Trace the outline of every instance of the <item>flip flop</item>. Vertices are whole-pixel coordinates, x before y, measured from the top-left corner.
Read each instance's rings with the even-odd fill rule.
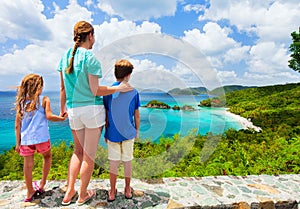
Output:
[[[37,181],[36,182],[35,180],[33,184],[35,185],[33,185],[35,190],[41,194],[43,194],[45,192],[44,189],[41,189],[38,184]]]
[[[128,199],[132,199],[133,197],[133,191],[134,191],[132,187],[130,187],[131,192],[129,193],[131,193],[130,197],[128,197],[126,196],[126,192],[124,192],[125,198]]]
[[[115,191],[115,198],[114,199],[110,199],[109,196],[110,196],[109,193],[110,193],[109,191],[108,196],[107,200],[108,202],[112,202],[116,200],[115,199],[117,194],[117,188]]]
[[[76,202],[77,206],[80,206],[86,203],[92,199],[95,195],[96,194],[94,190],[89,190],[88,192],[87,190],[88,196],[83,202],[79,202],[78,199]]]
[[[71,204],[71,202],[74,202],[74,199],[77,198],[78,194],[76,191],[75,194],[71,197],[70,201],[66,202],[61,201],[63,202],[60,203],[64,206],[67,206]]]

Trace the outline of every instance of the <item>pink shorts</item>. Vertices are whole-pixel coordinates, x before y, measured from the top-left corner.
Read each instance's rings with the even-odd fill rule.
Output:
[[[51,149],[50,140],[46,141],[48,142],[39,143],[41,144],[29,145],[21,145],[20,148],[20,155],[23,156],[29,156],[34,155],[35,151],[37,151],[39,153],[44,153],[50,150]]]

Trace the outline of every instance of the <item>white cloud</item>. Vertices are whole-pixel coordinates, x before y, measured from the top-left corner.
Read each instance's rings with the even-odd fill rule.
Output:
[[[210,7],[206,9],[204,14],[199,16],[199,20],[208,20],[218,21],[226,19],[229,20],[232,26],[236,26],[238,30],[256,34],[262,41],[271,40],[278,42],[290,43],[290,33],[298,29],[299,26],[298,21],[300,17],[300,5],[299,1],[282,1],[284,0],[277,1],[271,0],[259,1],[257,0],[249,1],[231,0],[233,1],[211,0],[210,3]]]
[[[224,62],[227,63],[238,63],[244,60],[246,60],[249,55],[248,53],[250,49],[250,46],[237,46],[239,47],[232,48],[225,52],[224,57]]]
[[[249,65],[249,71],[252,72],[257,72],[261,73],[272,74],[276,72],[280,72],[288,69],[287,63],[288,65],[289,56],[286,49],[281,45],[277,46],[274,42],[261,42],[263,43],[259,43],[251,48],[250,53],[250,59],[248,63]]]
[[[1,24],[0,31],[0,41],[4,42],[8,39],[19,39],[28,40],[32,41],[37,39],[44,40],[48,39],[51,35],[51,29],[45,24],[46,18],[40,13],[43,11],[44,7],[41,1],[14,0],[16,1],[5,1],[1,2],[0,13],[0,26]]]
[[[264,85],[265,86],[270,85],[281,84],[285,84],[287,80],[290,81],[287,83],[298,83],[299,81],[299,75],[290,71],[291,72],[279,72],[271,74],[267,74],[251,73],[246,72],[243,76],[242,78],[243,82],[243,84],[255,85],[260,86]]]
[[[173,16],[175,13],[177,4],[177,0],[141,0],[137,1],[133,0],[121,0],[123,1],[115,0],[98,0],[98,7],[103,11],[110,15],[117,15],[125,19],[130,20],[148,20],[151,18],[158,18],[164,16]]]
[[[218,71],[218,73],[217,74],[220,80],[223,84],[224,85],[229,84],[236,81],[237,78],[237,74],[233,71]]]
[[[208,59],[212,66],[218,69],[222,69],[225,63],[237,63],[246,58],[250,47],[248,46],[241,46],[241,44],[235,41],[233,38],[229,37],[232,31],[227,27],[222,28],[217,23],[207,22],[203,28],[203,33],[199,29],[195,29],[188,31],[184,31],[185,36],[182,39],[193,45],[206,55]]]
[[[188,42],[194,46],[198,48],[206,55],[214,55],[222,53],[227,50],[237,45],[237,44],[234,39],[233,39],[227,36],[232,32],[229,28],[223,27],[225,28],[221,28],[217,23],[209,22],[203,27],[203,34],[199,29],[195,29],[188,31],[184,31],[185,36],[182,39]]]
[[[125,38],[125,37],[137,34],[150,33],[160,33],[161,28],[158,24],[149,22],[147,21],[142,22],[141,25],[137,25],[137,24],[131,21],[125,20],[120,21],[116,18],[112,18],[109,22],[105,21],[100,25],[96,25],[95,27],[96,35],[95,33],[96,41],[95,46],[94,48],[98,50],[104,46],[105,46],[119,39]]]
[[[183,9],[184,9],[185,12],[189,12],[193,11],[197,13],[204,11],[205,11],[205,5],[197,4],[193,5],[191,4],[187,4],[189,5],[185,5]]]

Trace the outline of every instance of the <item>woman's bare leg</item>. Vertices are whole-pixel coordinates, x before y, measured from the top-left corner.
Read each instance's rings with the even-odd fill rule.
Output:
[[[76,130],[78,131],[72,130],[72,132],[74,140],[75,149],[70,161],[68,172],[67,189],[67,190],[64,197],[63,202],[69,202],[76,192],[75,189],[75,184],[81,167],[83,158],[83,149],[85,130],[83,129],[81,130]]]
[[[93,172],[94,166],[94,161],[99,141],[102,129],[103,128],[92,128],[94,129],[85,128],[85,133],[83,149],[83,155],[82,162],[80,170],[80,186],[79,197],[77,201],[78,202],[82,202],[84,201],[91,196],[92,193],[87,191],[87,188],[89,184]]]

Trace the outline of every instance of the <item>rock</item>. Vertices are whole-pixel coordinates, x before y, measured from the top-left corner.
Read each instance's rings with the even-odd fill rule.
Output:
[[[133,196],[136,197],[141,197],[145,195],[146,194],[142,191],[138,190],[134,190],[133,192]]]
[[[40,202],[40,201],[41,200],[37,199],[31,202],[23,202],[21,205],[22,208],[34,206],[38,205]]]
[[[279,191],[270,186],[262,184],[248,184],[247,186],[256,188],[257,189],[265,191],[272,194],[278,194],[279,192]]]
[[[248,203],[244,202],[241,202],[237,203],[233,203],[232,206],[233,209],[251,209],[250,205]]]
[[[0,200],[0,206],[4,206],[9,204],[9,201],[5,200]]]
[[[185,207],[181,204],[171,199],[170,199],[168,203],[167,209],[169,209],[182,208]]]

